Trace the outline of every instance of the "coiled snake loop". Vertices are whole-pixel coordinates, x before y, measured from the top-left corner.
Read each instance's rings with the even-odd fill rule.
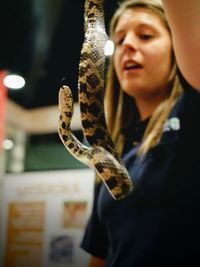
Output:
[[[70,128],[71,119],[73,115],[73,99],[71,91],[69,87],[65,85],[61,86],[59,93],[59,109],[58,132],[61,140],[69,152],[77,159],[83,163],[96,170],[110,193],[114,199],[123,199],[129,195],[133,188],[132,182],[126,169],[117,152],[110,136],[108,132],[105,118],[103,101],[104,93],[104,71],[105,61],[104,50],[107,36],[104,23],[103,0],[85,0],[84,22],[85,38],[81,50],[79,66],[78,91],[81,114],[82,127],[84,135],[91,146],[89,147],[82,144],[73,134]]]

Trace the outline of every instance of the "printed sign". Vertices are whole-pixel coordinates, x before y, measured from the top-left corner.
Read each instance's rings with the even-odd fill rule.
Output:
[[[87,267],[89,255],[80,248],[80,243],[92,206],[94,178],[94,172],[90,169],[80,169],[78,170],[52,171],[50,172],[37,172],[18,174],[9,174],[5,175],[3,194],[3,208],[1,230],[1,264],[2,267],[20,267],[24,266],[33,267],[81,267]]]

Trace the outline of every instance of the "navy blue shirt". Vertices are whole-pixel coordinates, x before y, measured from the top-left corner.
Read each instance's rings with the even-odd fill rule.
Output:
[[[151,149],[143,159],[136,158],[136,148],[132,149],[123,159],[136,188],[128,198],[119,201],[113,200],[104,185],[99,185],[94,203],[92,214],[87,226],[81,247],[93,255],[107,259],[105,267],[113,267],[172,266],[176,264],[183,266],[200,266],[200,162],[200,132],[198,123],[200,119],[200,96],[181,76],[181,81],[185,91],[173,108],[163,129],[163,133],[160,141],[155,147]]]

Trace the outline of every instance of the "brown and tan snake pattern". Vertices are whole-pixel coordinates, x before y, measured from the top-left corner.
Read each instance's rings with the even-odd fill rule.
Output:
[[[66,85],[61,86],[59,93],[59,109],[58,132],[61,140],[69,152],[77,159],[88,166],[95,169],[99,175],[114,199],[123,199],[129,195],[133,188],[132,182],[126,169],[117,152],[110,136],[108,132],[105,118],[103,101],[104,93],[104,71],[105,61],[104,50],[107,37],[105,29],[104,21],[103,0],[85,0],[85,6],[84,17],[85,21],[84,23],[85,37],[81,51],[79,64],[78,91],[81,114],[82,127],[84,135],[90,145],[90,147],[84,145],[75,137],[70,128],[71,119],[73,115],[73,98],[70,88]]]

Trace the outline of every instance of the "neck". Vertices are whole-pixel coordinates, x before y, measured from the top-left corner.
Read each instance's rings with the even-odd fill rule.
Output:
[[[135,102],[139,112],[141,121],[142,121],[151,116],[153,112],[154,112],[161,102],[163,102],[167,97],[168,96],[160,98],[159,97],[157,98],[154,97],[153,99],[148,98],[144,99],[145,98],[137,100],[136,98]]]

